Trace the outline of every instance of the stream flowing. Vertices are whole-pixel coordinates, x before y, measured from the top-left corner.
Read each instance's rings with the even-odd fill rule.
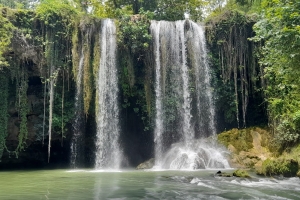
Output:
[[[0,172],[0,199],[11,200],[28,199],[32,200],[45,199],[95,200],[110,199],[126,199],[130,200],[141,199],[182,199],[186,200],[193,199],[223,199],[300,199],[300,182],[299,178],[268,178],[254,176],[250,179],[232,177],[228,178],[222,177],[215,177],[216,170],[176,171],[169,170],[165,171],[138,171],[134,170],[114,171],[92,170],[86,169],[84,170],[51,170],[29,171],[16,171]],[[225,170],[231,173],[233,170]]]

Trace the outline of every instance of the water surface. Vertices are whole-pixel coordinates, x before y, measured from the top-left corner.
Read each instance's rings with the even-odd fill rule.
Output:
[[[269,178],[255,177],[250,179],[214,177],[215,170],[185,171],[137,171],[133,170],[109,172],[102,171],[86,170],[69,171],[67,170],[43,170],[39,171],[18,171],[0,172],[0,199],[7,200],[28,199],[32,200],[39,199],[68,199],[72,200],[87,199],[91,199],[95,200],[102,199],[127,199],[129,200],[140,199],[214,199],[300,199],[300,182],[299,178]]]

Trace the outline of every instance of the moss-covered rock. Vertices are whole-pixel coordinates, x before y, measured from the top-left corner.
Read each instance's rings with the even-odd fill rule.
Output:
[[[232,177],[233,175],[234,174],[230,173],[218,171],[215,175],[215,176],[220,177]]]
[[[233,176],[244,178],[250,178],[250,176],[246,170],[241,169],[237,169],[237,170],[233,172]]]
[[[253,140],[251,135],[250,133],[250,129],[245,129],[241,130],[237,129],[232,129],[232,130],[224,132],[218,135],[218,139],[220,143],[221,143],[227,147],[230,145],[234,147],[236,151],[240,152],[241,151],[246,151],[253,147],[252,140]]]
[[[239,168],[256,168],[257,164],[260,167],[262,162],[273,155],[270,152],[269,147],[271,135],[267,130],[261,128],[255,127],[244,129],[233,129],[229,131],[224,132],[218,135],[218,141],[227,147],[231,154],[230,162],[231,166]]]

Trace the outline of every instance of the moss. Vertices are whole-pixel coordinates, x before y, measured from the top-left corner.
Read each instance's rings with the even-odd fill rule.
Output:
[[[91,60],[91,51],[92,47],[91,42],[92,28],[90,28],[85,31],[84,40],[83,50],[84,54],[84,66],[83,70],[84,74],[83,82],[84,90],[83,88],[84,96],[84,112],[87,116],[88,115],[92,98],[93,86],[93,70]]]
[[[280,157],[281,158],[277,158],[269,159],[265,160],[262,165],[262,169],[261,173],[267,176],[278,175],[282,175],[290,177],[291,176],[295,176],[299,170],[298,161],[297,161],[293,159],[288,159]]]
[[[250,176],[247,171],[240,169],[237,170],[233,172],[233,176],[244,178],[249,178]]]
[[[252,141],[253,141],[252,135],[249,133],[254,129],[249,128],[247,129],[240,129],[242,130],[237,129],[233,129],[229,131],[224,132],[218,135],[218,141],[227,147],[231,144],[231,145],[235,147],[235,148],[238,152],[243,151],[247,151],[253,147]]]
[[[74,27],[72,35],[72,63],[73,65],[72,72],[75,78],[76,76],[77,78],[77,74],[79,59],[79,46],[78,48],[79,40],[79,29],[78,25],[79,26],[77,22],[74,25]]]

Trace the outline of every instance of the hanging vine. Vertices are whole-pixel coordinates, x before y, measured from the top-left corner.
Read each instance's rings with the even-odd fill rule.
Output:
[[[60,69],[67,65],[71,57],[71,47],[70,49],[71,38],[70,37],[74,22],[74,18],[77,14],[77,10],[69,5],[67,1],[62,1],[54,0],[50,1],[46,0],[38,6],[36,10],[37,15],[36,18],[42,22],[43,36],[43,40],[45,52],[45,58],[46,58],[44,66],[42,66],[42,72],[45,76],[45,81],[49,85],[45,85],[45,91],[48,91],[49,101],[49,107],[48,130],[48,163],[50,159],[50,155],[52,132],[53,112],[54,104],[54,99],[55,91],[54,89]],[[64,107],[63,100],[61,110]],[[62,111],[62,122],[63,120],[63,110]],[[63,128],[62,133],[63,135]]]
[[[0,161],[1,163],[1,158],[6,147],[6,139],[7,133],[8,115],[8,78],[7,73],[3,70],[1,71],[0,72],[0,97],[1,101],[0,108]]]
[[[237,126],[240,127],[240,111],[241,109],[242,121],[242,126],[246,128],[246,117],[249,100],[249,94],[255,90],[256,82],[256,78],[259,70],[254,59],[253,60],[255,47],[253,43],[247,40],[253,36],[252,25],[254,24],[254,20],[244,14],[237,11],[226,11],[222,14],[220,14],[219,18],[214,18],[207,22],[208,41],[212,48],[217,49],[219,53],[218,52],[220,67],[220,76],[223,80],[223,84],[229,84],[233,80],[234,90],[234,100]]]
[[[27,120],[27,115],[29,111],[27,96],[28,84],[28,74],[26,69],[25,68],[24,63],[21,63],[20,68],[21,68],[18,72],[16,79],[16,93],[17,91],[16,97],[18,98],[16,102],[16,106],[15,106],[19,114],[20,126],[18,138],[18,144],[15,151],[17,157],[20,151],[24,150],[24,149],[26,145],[26,141],[28,137]]]
[[[141,10],[139,14],[131,16],[125,13],[122,16],[119,20],[118,42],[121,71],[121,76],[122,98],[123,100],[122,107],[125,108],[127,114],[127,109],[132,109],[135,113],[142,121],[144,125],[144,131],[149,130],[151,125],[151,108],[152,104],[151,99],[151,73],[152,71],[148,53],[152,37],[149,31],[150,20],[153,16],[148,12]]]

